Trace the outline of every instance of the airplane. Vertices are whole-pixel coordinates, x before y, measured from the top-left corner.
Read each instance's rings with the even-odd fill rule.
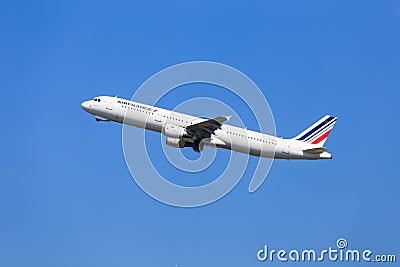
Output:
[[[166,144],[176,148],[190,147],[196,152],[202,152],[205,145],[210,147],[226,149],[259,157],[292,160],[309,160],[332,159],[332,155],[326,151],[324,144],[336,122],[338,117],[327,115],[293,138],[285,139],[229,125],[223,123],[229,120],[231,116],[221,116],[210,119],[201,118],[116,97],[106,96],[98,96],[91,100],[84,101],[81,105],[85,111],[95,116],[96,121],[113,121],[161,133],[166,136]]]

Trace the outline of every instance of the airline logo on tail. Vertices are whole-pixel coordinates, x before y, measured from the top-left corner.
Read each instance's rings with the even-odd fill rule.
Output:
[[[294,139],[308,143],[312,144],[316,144],[322,146],[325,142],[331,131],[337,120],[337,117],[329,116],[331,115],[326,115],[321,119],[317,122],[304,131],[294,138]]]

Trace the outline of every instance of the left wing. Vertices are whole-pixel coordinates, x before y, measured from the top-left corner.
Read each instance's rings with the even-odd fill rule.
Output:
[[[221,128],[222,123],[230,119],[232,117],[230,116],[221,116],[211,119],[195,124],[187,126],[186,129],[188,133],[193,135],[200,139],[210,138],[211,136],[216,130]]]

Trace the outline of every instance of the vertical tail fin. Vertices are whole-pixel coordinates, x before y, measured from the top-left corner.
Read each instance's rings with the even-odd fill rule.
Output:
[[[292,139],[294,139],[308,143],[318,145],[322,147],[327,139],[329,135],[337,120],[337,117],[329,116],[331,115],[326,115],[318,121],[301,133],[295,137]]]

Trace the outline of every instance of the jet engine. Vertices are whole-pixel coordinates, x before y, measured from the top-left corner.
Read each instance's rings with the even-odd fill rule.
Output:
[[[162,131],[165,136],[168,137],[176,139],[187,138],[191,138],[191,136],[187,133],[185,128],[178,126],[170,124],[166,124],[163,129],[163,131]]]
[[[174,138],[168,137],[166,139],[166,143],[169,147],[170,146],[177,148],[184,148],[185,146],[185,142],[186,144],[185,140],[181,139]]]
[[[202,140],[195,140],[192,146],[194,151],[199,153],[202,152],[205,144],[204,143]]]

